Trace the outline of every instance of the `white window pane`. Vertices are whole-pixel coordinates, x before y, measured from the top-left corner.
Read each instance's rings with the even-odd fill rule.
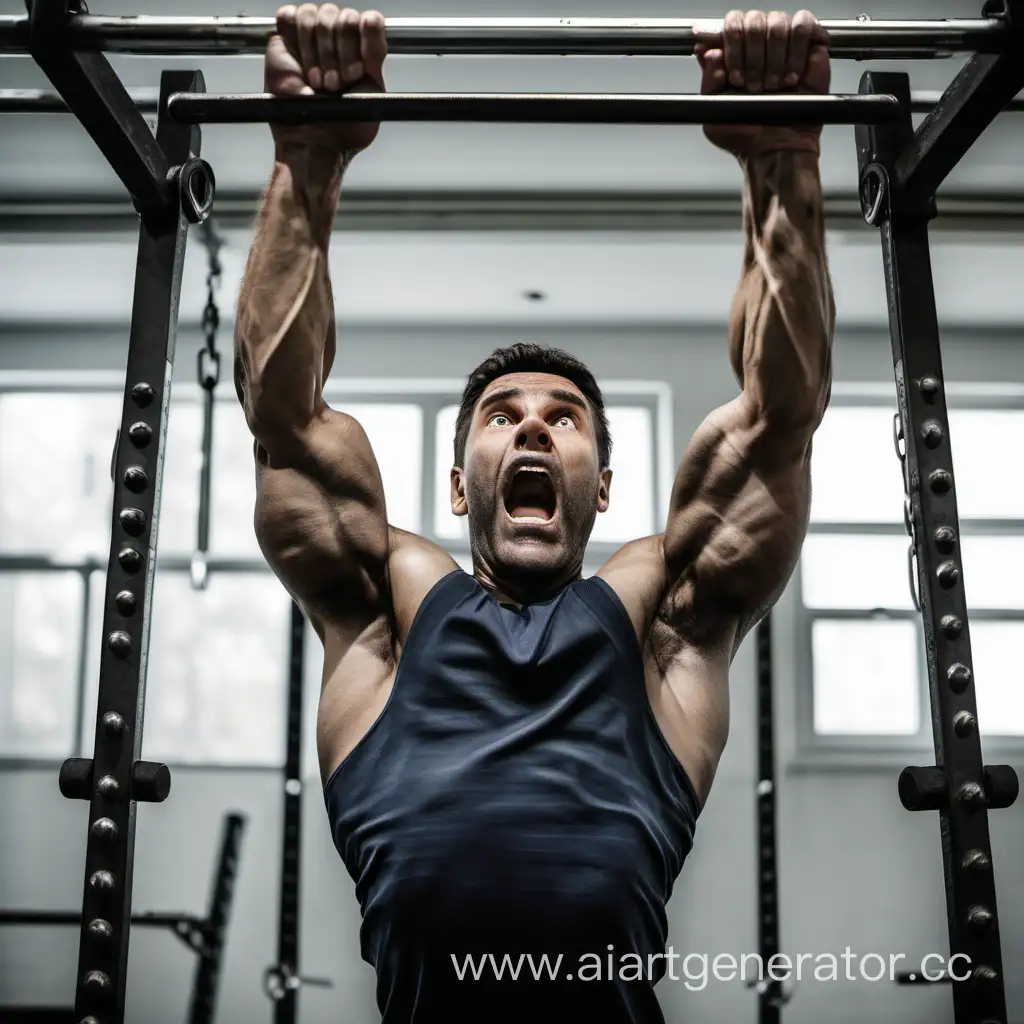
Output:
[[[75,573],[12,573],[0,573],[0,752],[6,755],[67,757],[72,751],[79,668],[83,583]]]
[[[271,574],[212,574],[206,591],[193,591],[187,573],[162,572],[157,575],[154,593],[144,727],[144,755],[177,763],[282,764],[284,752],[284,725],[290,598]],[[92,750],[96,715],[99,651],[102,640],[103,573],[93,576],[94,614],[90,637],[89,692],[84,743],[87,752]]]
[[[591,542],[620,543],[655,533],[654,492],[654,454],[652,416],[648,408],[636,406],[613,406],[606,409],[613,443],[611,466],[613,473],[609,509],[605,514],[598,514],[591,537]]]
[[[909,586],[908,569],[909,538],[905,536],[825,534],[810,534],[803,545],[800,567],[803,602],[807,608],[859,609],[909,609],[913,607]]]
[[[360,422],[369,438],[380,469],[384,487],[389,524],[417,534],[421,528],[422,489],[423,415],[420,406],[409,404],[345,404],[340,408]]]
[[[110,478],[110,465],[120,414],[121,397],[115,393],[89,393],[25,392],[0,395],[0,548],[5,550],[45,552],[67,558],[106,553],[110,533],[112,484]]]
[[[895,453],[892,437],[893,410],[885,407],[857,407],[833,406],[827,412],[814,438],[812,453],[812,497],[811,518],[812,522],[901,522],[903,515],[903,486],[900,463]]]
[[[957,493],[958,512],[961,518],[1024,518],[1024,475],[1007,471],[1006,453],[1024,450],[1024,411],[1010,410],[961,410],[949,412],[950,436]]]
[[[456,517],[451,513],[450,492],[450,473],[453,463],[453,447],[458,405],[451,405],[439,410],[436,420],[435,469],[435,489],[434,526],[436,537],[446,540],[459,540],[465,543],[469,540],[468,517]]]
[[[855,621],[819,620],[813,623],[812,637],[814,696],[814,729],[816,734],[842,734],[915,735],[920,728],[920,694],[915,623],[910,621]]]
[[[304,675],[301,772],[303,779],[312,784],[320,777],[319,761],[316,736],[319,702],[322,685],[324,658],[323,646],[315,631],[307,622],[305,634],[303,677]],[[282,728],[285,721],[282,717]]]
[[[254,512],[256,500],[254,446],[242,409],[233,398],[219,402],[215,405],[211,490],[210,544],[212,554],[230,557],[262,557],[256,538],[254,526]],[[197,478],[195,494],[199,494]]]
[[[965,591],[969,608],[986,609],[1024,609],[1024,536],[989,536],[967,535],[961,537],[961,552],[964,575]]]
[[[160,554],[190,555],[195,549],[197,538],[197,523],[199,500],[199,478],[201,465],[202,419],[200,405],[193,401],[172,399],[167,424],[158,530],[158,550]]]
[[[1024,736],[1024,682],[1020,665],[1020,652],[1024,643],[1024,623],[1012,622],[974,621],[970,628],[979,725],[983,736],[995,735]]]
[[[651,410],[637,406],[613,406],[606,409],[613,443],[612,468],[613,478],[609,511],[597,517],[591,538],[593,542],[620,543],[650,534],[656,531],[654,505],[654,452]],[[435,531],[440,539],[468,541],[468,518],[452,516],[450,505],[450,472],[453,457],[452,448],[458,407],[454,405],[440,410],[436,420],[435,487]]]

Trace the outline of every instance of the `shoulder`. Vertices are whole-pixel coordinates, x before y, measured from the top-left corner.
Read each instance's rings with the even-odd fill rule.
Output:
[[[638,641],[643,648],[668,583],[664,554],[664,535],[660,534],[632,541],[620,548],[602,567],[596,575],[608,585],[620,600],[634,628]]]
[[[439,581],[459,567],[450,554],[438,545],[417,535],[390,526],[387,577],[398,643],[404,643],[422,602]]]

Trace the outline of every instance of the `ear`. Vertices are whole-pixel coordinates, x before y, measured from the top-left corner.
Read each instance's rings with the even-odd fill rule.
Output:
[[[450,500],[452,513],[457,516],[464,516],[468,514],[468,507],[465,495],[465,483],[463,470],[457,467],[453,467],[450,472]]]
[[[612,472],[609,468],[601,471],[599,478],[599,485],[597,501],[597,508],[598,512],[603,513],[607,511],[610,503],[610,490],[612,479]]]

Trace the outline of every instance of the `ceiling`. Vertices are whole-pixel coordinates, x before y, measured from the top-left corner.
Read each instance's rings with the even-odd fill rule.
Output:
[[[561,235],[530,233],[495,235],[487,233],[355,232],[337,236],[330,255],[339,317],[345,323],[531,324],[724,322],[741,267],[742,241],[739,232],[634,234],[622,232]],[[135,249],[132,237],[106,235],[98,242],[80,236],[0,244],[0,308],[4,320],[22,322],[105,323],[126,321],[133,294]],[[1024,323],[1024,246],[1014,237],[937,237],[932,251],[938,309],[945,325],[1013,327]],[[870,232],[831,234],[828,243],[840,324],[885,327],[887,308],[878,239]],[[194,241],[189,247],[180,308],[181,323],[197,323],[205,300],[205,253]],[[225,309],[233,306],[249,242],[246,232],[229,232],[222,258],[224,273],[220,294]]]

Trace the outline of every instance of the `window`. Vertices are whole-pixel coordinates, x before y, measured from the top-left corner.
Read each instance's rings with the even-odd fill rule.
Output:
[[[78,646],[81,638],[82,580],[75,572],[0,572],[0,619],[10,632],[0,650],[0,671],[5,684],[0,689],[0,755],[13,756],[39,755],[63,758],[72,747],[77,711],[79,671]]]
[[[910,541],[904,529],[902,470],[894,450],[892,406],[868,403],[844,404],[831,407],[815,440],[812,464],[813,493],[810,528],[800,562],[799,577],[811,681],[805,740],[810,747],[926,745],[931,733],[926,661],[919,613],[915,610],[911,589]],[[984,736],[1024,737],[1024,695],[1015,680],[1015,654],[1024,636],[1024,546],[1024,481],[1006,472],[999,453],[1024,444],[1024,410],[977,400],[977,408],[951,397],[950,426],[961,533],[960,554],[969,613],[979,719]]]
[[[165,456],[143,735],[143,756],[178,764],[278,766],[284,754],[290,598],[266,566],[254,535],[255,478],[251,437],[230,388],[220,388],[215,405],[210,523],[210,579],[204,591],[192,588],[189,569],[196,542],[201,460],[202,408],[198,388],[177,386],[172,397]],[[80,390],[48,387],[43,377],[33,386],[0,380],[0,757],[57,758],[92,752],[95,728],[106,565],[112,508],[111,461],[122,400],[119,381],[83,384]],[[396,381],[385,391],[377,382],[352,381],[327,393],[330,404],[355,416],[367,432],[380,467],[391,524],[442,542],[464,568],[472,570],[465,522],[451,516],[447,498],[458,384]],[[589,574],[622,542],[658,529],[659,499],[671,485],[658,468],[671,463],[667,416],[668,391],[663,385],[611,386],[605,387],[615,448],[612,510],[598,520],[588,555]],[[315,709],[322,665],[320,644],[310,629],[307,636],[304,770],[315,773]]]
[[[175,763],[225,763],[235,765],[281,763],[284,755],[284,698],[288,655],[290,598],[270,572],[213,572],[205,591],[193,591],[187,572],[158,570],[154,585],[143,735],[143,756]],[[97,572],[92,575],[91,620],[87,638],[88,666],[82,749],[91,750],[95,730],[105,573]]]

